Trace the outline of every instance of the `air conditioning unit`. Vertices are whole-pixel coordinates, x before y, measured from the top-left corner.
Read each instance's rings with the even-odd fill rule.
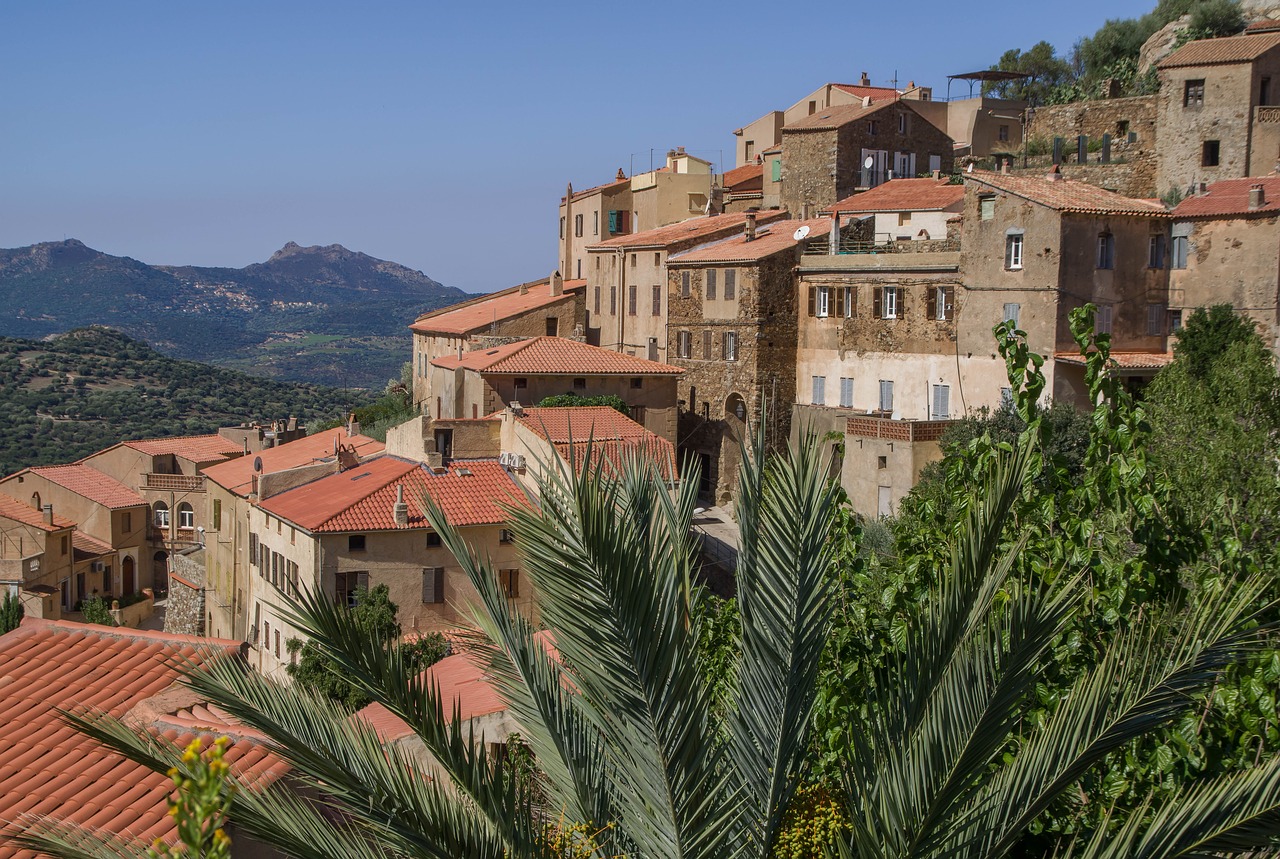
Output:
[[[92,563],[91,569],[94,572],[100,573],[104,571],[104,563],[100,561],[96,561]]]
[[[510,454],[510,467],[516,470],[523,470],[525,467],[525,456],[518,454]]]
[[[511,459],[513,455],[507,452],[500,453],[499,464],[506,469],[512,467]]]

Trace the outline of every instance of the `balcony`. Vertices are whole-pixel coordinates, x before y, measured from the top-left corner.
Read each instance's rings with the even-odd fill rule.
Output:
[[[1254,108],[1254,122],[1262,124],[1280,124],[1280,106],[1258,106]]]
[[[892,441],[915,442],[940,440],[947,428],[953,424],[954,420],[895,420],[891,417],[880,414],[869,414],[864,416],[848,417],[845,434],[870,438],[878,438]]]
[[[153,490],[185,492],[201,492],[205,491],[204,477],[200,475],[191,475],[151,473],[143,473],[143,489]]]

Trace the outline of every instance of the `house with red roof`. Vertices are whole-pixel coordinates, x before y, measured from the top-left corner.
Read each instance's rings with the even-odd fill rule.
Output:
[[[507,455],[510,470],[520,479],[531,494],[538,491],[537,477],[549,468],[565,468],[578,472],[599,467],[609,475],[619,476],[626,462],[635,457],[648,461],[665,481],[673,484],[680,476],[676,446],[669,440],[655,434],[613,408],[604,406],[552,407],[521,407],[507,409],[493,417],[500,422],[498,438],[502,453]]]
[[[570,182],[559,202],[559,272],[564,278],[585,279],[586,248],[591,244],[632,231],[634,215],[631,180],[620,167],[614,178],[608,182],[577,191]]]
[[[763,197],[763,182],[764,168],[763,163],[752,162],[726,171],[721,177],[721,185],[723,189],[723,206],[725,212],[743,212],[750,208],[764,208]]]
[[[1265,342],[1280,354],[1280,176],[1272,174],[1259,177],[1217,181],[1179,203],[1173,211],[1170,259],[1169,312],[1174,330],[1194,309],[1227,303],[1256,321]]]
[[[461,624],[476,593],[459,564],[428,524],[425,513],[428,498],[468,540],[490,558],[513,605],[535,616],[532,594],[507,529],[510,508],[531,505],[530,497],[498,459],[454,460],[442,466],[385,455],[343,464],[337,470],[260,497],[248,510],[244,526],[248,536],[246,604],[249,617],[250,662],[267,676],[281,676],[291,657],[287,642],[299,636],[283,612],[288,600],[302,592],[321,592],[341,603],[353,603],[356,590],[386,585],[399,610],[399,620],[405,632],[446,630]]]
[[[586,397],[609,395],[620,397],[629,406],[636,421],[663,438],[674,441],[676,430],[676,383],[684,371],[678,367],[560,337],[537,337],[436,359],[431,363],[429,415],[436,420],[478,419],[515,403],[533,405],[552,395],[573,394]]]
[[[59,618],[64,601],[62,589],[73,588],[75,521],[54,513],[52,504],[36,506],[0,494],[0,589],[21,599],[25,616],[36,618]]]
[[[959,221],[959,213],[963,211],[964,183],[952,184],[950,176],[921,178],[895,178],[867,191],[852,195],[836,202],[821,212],[826,216],[838,216],[844,224],[852,220],[867,221],[872,240],[879,244],[894,241],[946,240]]]

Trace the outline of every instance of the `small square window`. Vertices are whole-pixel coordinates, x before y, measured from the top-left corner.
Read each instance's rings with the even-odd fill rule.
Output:
[[[436,548],[442,546],[442,540],[440,535],[435,532],[429,532],[426,536],[426,546],[429,548]]]
[[[887,469],[887,456],[882,455],[877,457],[877,465],[878,469]]]
[[[1009,141],[1009,126],[1004,124],[998,126],[998,130],[997,137],[999,141],[1004,142]]]
[[[1184,85],[1184,106],[1189,107],[1194,107],[1203,106],[1205,95],[1205,79],[1194,79],[1192,80],[1187,80]]]
[[[575,377],[572,382],[572,387],[575,389],[585,389],[587,386],[585,378],[581,377]]]
[[[633,377],[630,381],[630,387],[633,389],[639,389],[643,387],[643,377]]]
[[[360,534],[353,534],[348,536],[348,551],[354,552],[366,550],[366,535]]]
[[[1216,140],[1207,140],[1203,142],[1202,153],[1202,166],[1210,167],[1219,165],[1220,161],[1220,142]]]

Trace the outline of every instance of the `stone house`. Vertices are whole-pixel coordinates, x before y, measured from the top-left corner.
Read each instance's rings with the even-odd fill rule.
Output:
[[[507,407],[510,403],[535,404],[552,395],[573,394],[586,397],[615,395],[628,405],[636,421],[663,438],[674,441],[676,430],[676,382],[682,372],[680,368],[563,338],[537,337],[458,356],[440,357],[431,362],[430,388],[435,398],[428,406],[432,418],[441,420],[478,419]],[[448,458],[452,453],[440,449],[440,453]]]
[[[1028,139],[1050,145],[1055,137],[1063,138],[1063,174],[1068,178],[1084,180],[1127,196],[1142,198],[1156,196],[1168,188],[1157,186],[1157,165],[1159,145],[1157,122],[1161,97],[1155,94],[1122,98],[1101,99],[1038,107],[1033,111],[1028,130]],[[1077,138],[1082,135],[1100,144],[1109,136],[1108,161],[1102,162],[1103,151],[1088,154],[1086,164],[1078,161]],[[1044,167],[1035,167],[1041,173]]]
[[[892,178],[913,178],[923,173],[941,171],[949,174],[953,168],[953,142],[948,135],[920,114],[907,100],[830,107],[782,128],[781,206],[797,214],[816,212],[863,189],[870,189]]]
[[[1280,355],[1280,177],[1274,176],[1224,180],[1210,184],[1204,192],[1183,200],[1173,211],[1170,282],[1168,303],[1172,329],[1176,331],[1193,309],[1227,303],[1256,321],[1265,342]]]
[[[52,503],[39,508],[0,494],[0,588],[4,594],[17,596],[22,601],[25,617],[58,619],[61,615],[63,606],[69,602],[73,588],[73,540],[76,522],[54,513]],[[86,581],[80,585],[80,592],[86,592],[89,585]]]
[[[1172,188],[1182,189],[1227,179],[1270,174],[1280,159],[1280,57],[1280,32],[1256,32],[1230,37],[1198,40],[1188,43],[1159,62],[1158,152],[1157,189],[1162,193]]]
[[[667,295],[670,309],[667,350],[673,364],[683,369],[678,434],[682,458],[696,458],[700,466],[702,496],[725,504],[734,492],[740,457],[739,444],[748,426],[764,421],[770,445],[785,445],[790,433],[790,406],[794,399],[796,325],[795,272],[808,233],[827,234],[830,220],[780,220],[761,227],[749,213],[742,233],[672,254],[668,259]]]
[[[763,182],[764,166],[763,157],[758,157],[756,162],[726,171],[720,179],[723,190],[723,206],[725,212],[744,212],[751,208],[760,209],[765,208],[763,201]]]
[[[588,342],[606,348],[655,361],[667,361],[667,278],[666,261],[669,255],[701,244],[741,232],[746,222],[747,212],[689,218],[673,224],[619,237],[591,246],[584,296],[584,317]],[[765,211],[754,215],[759,225],[788,216],[784,211]]]
[[[479,598],[463,570],[426,521],[423,498],[430,498],[473,546],[490,559],[513,604],[536,620],[532,594],[506,524],[508,505],[529,505],[529,498],[497,460],[454,460],[445,468],[383,454],[262,499],[249,513],[249,604],[253,615],[249,635],[255,668],[268,676],[281,676],[290,656],[286,642],[300,635],[281,612],[288,598],[304,591],[324,593],[340,603],[354,603],[354,591],[386,584],[399,611],[398,619],[405,632],[446,630],[463,624],[468,604]]]
[[[837,202],[821,213],[826,216],[836,215],[846,224],[850,218],[869,221],[871,234],[877,244],[896,241],[947,240],[951,224],[958,223],[959,213],[963,211],[964,184],[952,184],[949,177],[928,178],[894,179],[868,191],[858,193]]]
[[[469,351],[538,336],[574,336],[581,319],[581,300],[582,282],[564,281],[557,274],[542,280],[524,284],[424,314],[408,327],[412,330],[413,403],[421,409],[432,399],[430,363],[437,358],[462,355]]]

